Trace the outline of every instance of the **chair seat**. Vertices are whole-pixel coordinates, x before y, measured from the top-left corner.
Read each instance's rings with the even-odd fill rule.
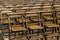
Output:
[[[41,18],[39,18],[36,16],[32,17],[30,17],[31,20],[36,21],[41,21]]]
[[[56,24],[51,22],[46,22],[43,24],[47,27],[51,28],[52,26],[52,28],[57,27],[58,27],[60,26]]]
[[[3,24],[6,24],[13,23],[15,22],[11,20],[10,23],[8,19],[4,19],[6,20],[3,20]]]
[[[19,19],[16,20],[20,23],[25,22],[26,22],[26,20],[26,19],[19,18]],[[27,20],[29,22],[31,20]]]
[[[39,6],[35,6],[37,7],[31,7],[31,9],[40,9],[42,7]]]
[[[2,31],[3,33],[8,32],[9,32],[9,29],[3,29]]]
[[[30,7],[23,7],[20,9],[25,10],[26,10]]]
[[[44,10],[49,11],[53,9],[49,8],[43,8],[43,12]]]
[[[14,6],[12,5],[8,5],[7,7],[7,5],[4,7],[12,8]]]
[[[29,14],[26,16],[37,16],[37,14]]]
[[[59,33],[55,33],[55,36],[60,36],[60,34]]]
[[[1,17],[0,15],[0,19],[3,18],[1,19],[9,18],[7,16],[3,16]]]
[[[41,4],[34,4],[37,6],[41,6]]]
[[[60,24],[60,20],[56,20],[58,21],[58,24]]]
[[[59,34],[58,33],[54,33],[52,34],[47,34],[47,37],[52,37],[59,36]]]
[[[1,12],[3,10],[7,10],[7,9],[3,7],[4,8],[0,8]]]
[[[9,17],[5,14],[0,14],[0,19],[3,18],[1,19],[7,18]]]
[[[36,14],[40,12],[41,11],[28,11],[25,13],[29,14],[33,14],[36,13]]]
[[[22,31],[26,30],[26,28],[18,25],[14,25],[16,26],[12,26],[12,31]]]
[[[52,15],[52,13],[44,13],[41,15]]]
[[[42,40],[40,39],[44,37],[37,36],[33,36],[29,39],[32,40]]]
[[[11,16],[8,17],[14,18],[21,17],[21,15],[13,15]]]
[[[43,6],[43,8],[52,8],[52,6]]]
[[[32,18],[33,21],[41,21],[41,17],[40,19],[36,18]]]
[[[53,17],[49,16],[45,16],[43,17],[47,20],[53,20]]]
[[[28,27],[31,29],[43,29],[43,27],[39,25],[35,24],[28,24]]]
[[[54,7],[60,7],[60,5],[54,5]]]
[[[60,8],[55,8],[56,11],[60,12]]]
[[[54,10],[42,10],[44,11],[40,11],[43,12],[52,12]]]
[[[51,5],[51,3],[50,3],[46,3],[42,5],[47,6]]]
[[[5,11],[0,12],[2,13],[11,13],[13,11],[7,11],[9,10]]]
[[[59,10],[55,10],[58,12],[60,12],[60,9],[57,9]]]
[[[58,16],[56,17],[60,19],[60,15],[56,15]]]
[[[15,16],[13,17],[17,16],[21,16],[19,15],[23,14],[23,12],[19,13],[15,12],[17,13],[11,12],[13,13],[7,13],[7,15],[11,15],[12,17]]]
[[[25,5],[19,5],[21,4],[15,6],[19,7],[25,7]]]
[[[0,8],[3,8],[5,6],[0,5]]]
[[[24,38],[16,37],[11,40],[27,40],[27,38],[23,37]]]
[[[55,34],[47,34],[47,37],[55,37]]]
[[[25,22],[25,19],[21,18],[17,19],[17,21],[21,23],[21,22]]]

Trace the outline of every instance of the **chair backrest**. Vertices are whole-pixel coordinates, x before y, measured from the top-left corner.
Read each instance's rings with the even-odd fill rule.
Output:
[[[18,37],[16,37],[11,40],[29,40],[25,37],[20,37],[22,38]]]
[[[31,7],[30,11],[40,11],[41,9],[41,7],[39,6],[34,6],[32,7]]]

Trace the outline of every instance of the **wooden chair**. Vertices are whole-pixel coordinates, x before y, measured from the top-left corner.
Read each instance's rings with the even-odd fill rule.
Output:
[[[39,3],[36,3],[35,6],[41,6],[43,4]]]
[[[45,21],[44,26],[48,28],[53,32],[51,33],[56,33],[58,31],[59,27],[60,26],[52,22],[46,22]]]
[[[3,35],[8,35],[9,37],[9,26],[8,28],[9,23],[8,16],[5,14],[1,14],[1,19],[2,27],[2,31]],[[10,20],[10,24],[13,24],[15,22],[12,20]]]
[[[15,35],[16,37],[18,37],[18,35],[19,35],[23,37],[23,35],[25,35],[25,31],[26,31],[26,29],[24,23],[22,22],[22,24],[20,24],[18,23],[17,18],[22,18],[23,21],[23,18],[22,15],[18,15],[18,14],[11,14],[9,15],[9,28],[10,28],[10,36],[9,36],[11,40],[12,38],[14,38]],[[12,18],[15,21],[13,25],[10,24],[10,21]],[[14,36],[11,35],[14,35]],[[13,34],[13,33],[15,33]],[[17,33],[19,33],[17,34]]]
[[[29,31],[29,33],[30,35],[35,35],[40,33],[37,33],[39,30],[43,29],[43,27],[40,25],[40,22],[39,22],[40,21],[40,14],[36,12],[29,11],[24,14],[27,16],[25,18],[26,18],[26,26]],[[36,21],[37,20],[37,22]],[[34,31],[34,30],[36,30]],[[37,18],[36,18],[37,17]],[[29,21],[28,20],[29,20]],[[41,32],[41,31],[40,31]],[[36,34],[35,34],[36,33]]]
[[[9,37],[9,27],[8,26],[9,22],[8,17],[6,13],[1,13],[0,15],[0,19],[2,27],[2,29],[1,27],[3,35],[6,35],[4,36],[8,35]],[[11,20],[10,23],[13,23],[13,20]]]

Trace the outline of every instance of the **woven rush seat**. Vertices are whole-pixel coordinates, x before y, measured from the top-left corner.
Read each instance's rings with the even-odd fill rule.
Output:
[[[27,29],[23,27],[18,25],[14,25],[13,27],[12,25],[12,31],[23,31]]]
[[[47,37],[54,37],[59,36],[59,33],[50,33],[52,34],[47,34],[46,38]]]
[[[8,19],[4,19],[6,20],[3,20],[3,24],[13,23],[15,22],[11,20],[10,23]]]
[[[53,17],[49,16],[45,16],[43,17],[47,20],[53,20]]]
[[[44,6],[41,8],[52,8],[52,6]]]
[[[53,12],[55,10],[44,10],[40,12],[42,12],[42,13]]]
[[[43,29],[43,27],[39,25],[33,24],[28,24],[28,27],[31,29]]]
[[[60,26],[51,22],[45,22],[44,25],[50,28],[53,27],[58,27]]]
[[[29,39],[32,40],[42,40],[40,39],[44,37],[42,35],[40,36],[33,36]]]
[[[11,40],[27,40],[27,38],[23,37],[24,38],[16,37]]]
[[[31,20],[36,21],[38,21],[38,18],[36,17],[31,17]],[[41,17],[39,20],[41,21]]]
[[[1,19],[9,18],[7,16],[0,16],[0,20]]]
[[[60,15],[58,15],[57,18],[60,18]]]
[[[25,19],[21,18],[17,19],[17,21],[21,23],[22,22],[26,22]]]
[[[8,10],[4,11],[1,11],[1,13],[11,13],[13,11],[9,11]]]
[[[60,16],[60,12],[57,12],[57,17],[59,20]]]

